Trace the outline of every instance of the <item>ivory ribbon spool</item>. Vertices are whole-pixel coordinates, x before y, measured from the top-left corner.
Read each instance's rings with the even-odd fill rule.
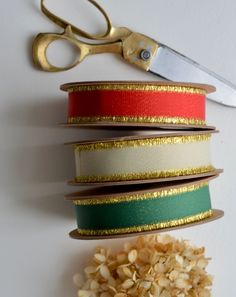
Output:
[[[76,170],[76,177],[73,183],[77,184],[110,183],[124,182],[122,183],[143,181],[149,182],[155,180],[169,178],[173,179],[178,178],[192,178],[199,174],[211,173],[215,171],[210,159],[210,140],[212,132],[191,132],[162,134],[158,135],[115,138],[107,140],[78,142],[73,144],[75,156]]]
[[[205,119],[205,108],[206,94],[214,92],[215,88],[212,86],[201,84],[191,84],[171,82],[134,82],[130,81],[126,82],[111,82],[94,82],[72,83],[62,85],[61,89],[68,92],[68,117],[67,122],[68,126],[130,126],[186,128],[191,128],[214,129],[214,127],[206,126]]]
[[[77,221],[77,230],[72,231],[70,235],[75,238],[86,238],[90,239],[114,236],[121,236],[143,232],[160,231],[164,229],[178,228],[212,220],[222,216],[224,212],[218,211],[213,211],[211,207],[211,202],[209,190],[209,182],[210,178],[200,179],[183,183],[173,183],[151,186],[142,186],[135,190],[134,188],[127,192],[127,187],[125,192],[121,192],[121,188],[116,194],[116,189],[108,190],[100,188],[91,192],[86,191],[66,196],[68,200],[72,200],[75,206]]]

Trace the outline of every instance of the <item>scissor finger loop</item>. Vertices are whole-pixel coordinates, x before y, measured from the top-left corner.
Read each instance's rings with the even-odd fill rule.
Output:
[[[74,67],[83,61],[88,55],[109,52],[121,54],[122,52],[122,43],[118,41],[119,42],[114,42],[102,44],[89,44],[76,39],[75,35],[74,35],[70,26],[68,26],[65,31],[61,34],[47,33],[40,33],[35,39],[33,45],[33,57],[35,64],[41,68],[46,71],[53,72],[68,70]],[[47,57],[47,50],[50,44],[57,40],[66,40],[74,45],[78,50],[78,56],[74,63],[70,64],[69,66],[63,67],[59,67],[52,65],[49,61]]]
[[[88,50],[83,45],[80,41],[75,38],[71,30],[70,26],[68,26],[65,31],[61,34],[47,33],[40,33],[35,39],[33,45],[33,57],[35,64],[42,68],[43,70],[51,72],[55,72],[67,70],[72,68],[79,64],[88,54]],[[78,57],[75,62],[68,66],[64,67],[59,67],[52,65],[49,61],[47,57],[47,52],[49,45],[55,41],[57,40],[67,40],[78,48]]]
[[[104,17],[106,22],[107,28],[105,33],[101,34],[91,34],[77,27],[52,13],[45,5],[44,0],[41,0],[41,9],[44,14],[52,21],[59,26],[65,29],[69,26],[70,26],[73,32],[74,33],[82,37],[89,39],[96,40],[100,40],[110,38],[114,31],[111,20],[105,11],[96,1],[92,0],[88,0],[91,4],[99,10]]]

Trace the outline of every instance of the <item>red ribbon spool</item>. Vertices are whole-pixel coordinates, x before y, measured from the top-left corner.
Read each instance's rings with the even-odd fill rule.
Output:
[[[67,124],[75,126],[89,126],[93,125],[112,126],[152,126],[160,127],[197,128],[209,129],[213,127],[206,126],[205,119],[205,108],[206,94],[212,92],[216,89],[210,85],[167,82],[85,82],[83,83],[70,83],[61,86],[61,89],[69,93],[68,104],[68,117]]]

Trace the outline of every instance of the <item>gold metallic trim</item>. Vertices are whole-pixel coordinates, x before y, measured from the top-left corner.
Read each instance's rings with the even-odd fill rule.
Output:
[[[75,179],[76,182],[83,183],[98,182],[117,181],[138,180],[148,179],[161,178],[174,177],[178,176],[191,175],[200,174],[208,172],[215,170],[215,168],[211,165],[207,166],[204,166],[192,168],[188,168],[176,170],[167,170],[151,172],[135,173],[127,173],[115,174],[99,176],[95,175],[81,176],[77,176]]]
[[[163,222],[152,224],[123,228],[112,229],[102,230],[77,229],[79,235],[88,235],[92,236],[103,235],[124,234],[137,232],[150,231],[167,228],[181,226],[179,225],[184,225],[200,221],[207,218],[213,216],[213,212],[210,208],[210,210],[203,212],[199,213],[199,214],[179,219]]]
[[[136,84],[128,83],[130,84],[125,84],[119,83],[121,84],[109,84],[87,85],[68,86],[67,92],[91,91],[109,90],[122,91],[146,91],[165,92],[169,92],[182,93],[193,94],[206,95],[206,91],[204,89],[192,87],[183,86],[163,85],[141,84]]]
[[[115,197],[108,197],[104,199],[99,199],[95,198],[89,199],[83,199],[73,200],[74,205],[84,205],[113,204],[125,202],[137,201],[150,200],[178,195],[184,194],[184,193],[188,192],[192,192],[200,189],[201,188],[208,186],[208,182],[204,182],[204,183],[197,184],[193,184],[191,185],[178,188],[162,190],[154,192],[145,193],[139,194],[132,194],[114,198]]]
[[[148,146],[159,145],[170,144],[185,143],[203,141],[207,141],[211,138],[211,134],[209,133],[207,134],[192,135],[178,136],[170,136],[151,138],[142,139],[128,140],[116,140],[105,142],[85,143],[81,143],[73,144],[75,151],[89,151],[105,149],[109,149],[120,148],[129,147]]]
[[[68,124],[82,124],[86,123],[105,122],[116,122],[137,123],[148,123],[169,124],[173,124],[192,125],[200,125],[205,126],[206,124],[205,120],[191,118],[175,117],[170,117],[160,116],[156,117],[146,116],[92,116],[90,117],[69,117],[68,120]]]

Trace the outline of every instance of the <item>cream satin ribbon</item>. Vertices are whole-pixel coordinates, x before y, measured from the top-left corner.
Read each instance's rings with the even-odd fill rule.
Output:
[[[208,172],[214,170],[210,160],[210,143],[211,133],[204,134],[193,132],[181,135],[171,134],[165,136],[161,135],[150,137],[146,137],[134,139],[130,138],[118,138],[114,140],[73,144],[74,146],[76,169],[76,176],[75,180],[78,182],[93,182],[116,181],[144,179],[170,177],[196,174]]]

